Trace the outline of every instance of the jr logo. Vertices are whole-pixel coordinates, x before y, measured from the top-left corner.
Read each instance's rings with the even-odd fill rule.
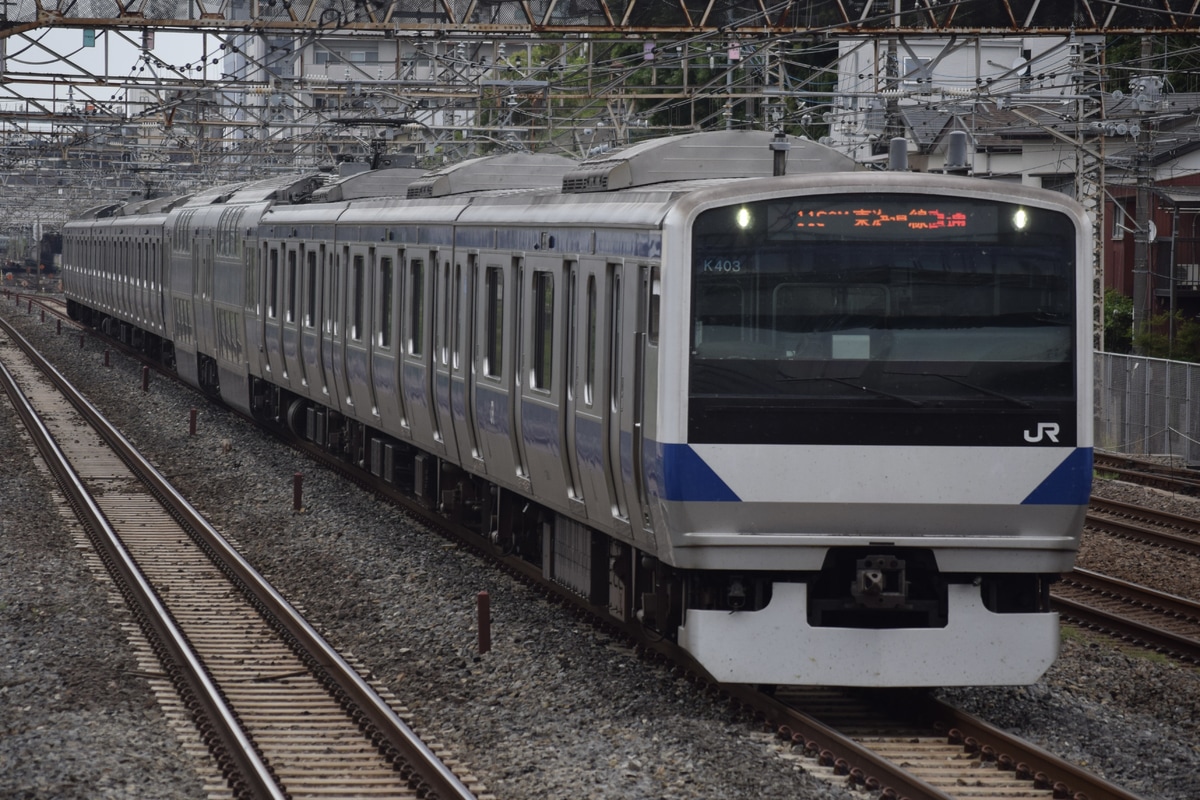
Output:
[[[1041,442],[1043,438],[1047,438],[1054,443],[1058,443],[1058,435],[1060,428],[1059,423],[1050,423],[1042,422],[1037,424],[1036,432],[1032,432],[1028,430],[1024,431],[1024,437],[1027,442],[1034,443]]]

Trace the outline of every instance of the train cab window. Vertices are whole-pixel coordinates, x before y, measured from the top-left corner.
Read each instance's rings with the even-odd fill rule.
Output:
[[[287,255],[287,293],[285,313],[287,322],[295,322],[296,317],[297,285],[297,254],[295,250],[288,250]]]
[[[533,273],[532,295],[533,325],[533,359],[531,381],[533,388],[549,390],[553,379],[553,334],[554,304],[554,287],[553,274],[545,271],[537,271]]]
[[[424,350],[424,313],[425,303],[424,282],[425,272],[423,259],[412,259],[409,266],[411,279],[409,317],[409,354],[414,355],[421,355]]]
[[[380,260],[380,303],[378,344],[382,347],[387,348],[391,346],[394,302],[393,291],[394,274],[393,269],[393,258],[383,256]]]
[[[1075,418],[1076,362],[1074,331],[1076,226],[1063,212],[988,199],[879,192],[866,205],[858,194],[807,195],[708,210],[693,223],[689,434],[691,443],[728,443],[983,446],[1022,442],[1022,431],[1046,419],[1063,420],[1064,432]]]
[[[353,298],[351,337],[357,341],[361,341],[363,337],[365,293],[364,283],[365,271],[365,262],[363,254],[354,254],[352,264]]]
[[[306,328],[313,328],[316,323],[317,270],[317,251],[308,249],[305,254],[305,313],[303,323]]]
[[[275,319],[278,315],[278,307],[279,257],[279,252],[277,248],[271,248],[269,252],[268,261],[267,311],[268,318]]]
[[[484,374],[492,378],[499,378],[503,375],[504,337],[504,280],[502,268],[489,266],[485,271],[485,288],[486,298],[484,331],[485,341],[485,361],[483,367]]]
[[[593,403],[593,389],[596,377],[597,347],[597,294],[596,279],[594,275],[589,275],[587,280],[586,301],[586,338],[584,394],[584,402],[590,407]]]

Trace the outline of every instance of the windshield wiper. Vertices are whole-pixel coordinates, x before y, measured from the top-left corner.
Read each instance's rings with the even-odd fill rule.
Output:
[[[923,407],[927,404],[920,401],[867,386],[842,378],[826,376],[811,376],[801,377],[789,376],[781,370],[778,375],[778,381],[798,382],[803,381],[828,381],[850,387],[860,391],[905,403],[913,407]]]
[[[1001,399],[1023,408],[1033,408],[1032,404],[1026,401],[1020,399],[961,379],[947,374],[927,372],[920,372],[921,376],[941,378],[964,387],[978,392],[987,395]]]

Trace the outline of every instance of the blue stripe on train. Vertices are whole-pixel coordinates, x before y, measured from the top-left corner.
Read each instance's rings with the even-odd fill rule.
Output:
[[[652,467],[650,477],[652,494],[656,488],[663,500],[686,502],[704,501],[737,502],[741,499],[708,465],[691,447],[685,444],[658,444],[657,449],[657,463]]]
[[[1093,448],[1076,448],[1040,485],[1023,500],[1022,505],[1085,505],[1089,503],[1092,483],[1093,463]]]
[[[664,444],[658,446],[657,461],[650,473],[652,494],[657,488],[660,498],[669,501],[680,501],[738,502],[741,498],[686,444]],[[1092,482],[1093,452],[1091,448],[1077,448],[1022,501],[1022,505],[1085,505],[1089,502]]]

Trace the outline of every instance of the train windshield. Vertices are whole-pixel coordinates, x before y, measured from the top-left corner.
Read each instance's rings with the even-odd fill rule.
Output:
[[[710,210],[698,216],[693,229],[689,441],[698,442],[934,444],[1020,444],[1027,430],[1057,430],[1054,445],[1074,437],[1075,360],[1074,335],[1076,225],[1062,212],[985,200],[882,193],[874,195],[825,195],[756,202]]]

